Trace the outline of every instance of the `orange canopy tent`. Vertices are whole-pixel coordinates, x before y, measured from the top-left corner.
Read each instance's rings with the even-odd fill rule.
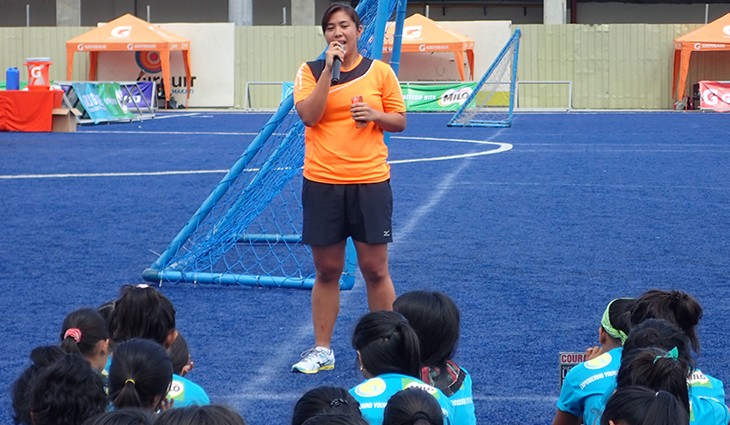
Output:
[[[154,51],[159,53],[166,100],[169,101],[172,87],[170,72],[170,51],[181,51],[185,68],[187,87],[191,87],[191,77],[189,56],[190,40],[180,36],[173,34],[130,14],[126,14],[106,24],[74,38],[66,42],[67,79],[72,80],[73,60],[75,52],[90,52],[89,80],[97,80],[98,52],[127,51]],[[189,89],[187,95],[188,99],[190,95]]]
[[[673,72],[672,92],[675,100],[681,100],[684,96],[689,66],[690,58],[692,52],[706,51],[730,51],[730,13],[718,19],[675,39],[674,64]]]
[[[402,40],[402,53],[410,53],[453,52],[461,80],[465,82],[465,75],[463,55],[466,51],[470,74],[473,80],[474,74],[474,40],[468,37],[449,30],[420,14],[417,13],[405,19]],[[387,53],[392,51],[395,25],[390,23],[387,28],[382,52]]]

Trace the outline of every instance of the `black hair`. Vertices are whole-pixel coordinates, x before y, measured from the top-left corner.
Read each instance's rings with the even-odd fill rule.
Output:
[[[122,288],[109,319],[109,332],[113,340],[118,343],[137,337],[154,340],[163,346],[171,333],[175,328],[175,310],[170,300],[156,289],[145,284],[135,286],[126,285]]]
[[[616,390],[609,399],[602,414],[600,424],[609,425],[609,421],[625,423],[627,425],[687,425],[689,421],[688,413],[680,403],[675,396],[665,391],[658,391],[642,386],[627,386]]]
[[[689,340],[682,330],[675,325],[665,320],[659,319],[648,319],[633,328],[630,333],[624,345],[623,351],[624,355],[629,352],[639,348],[654,347],[658,347],[666,350],[670,350],[675,347],[678,349],[679,355],[692,369],[696,368],[694,359],[691,355]]]
[[[40,371],[38,375],[32,384],[30,392],[30,413],[33,425],[77,425],[89,418],[105,411],[108,403],[102,380],[99,374],[93,370],[88,361],[78,354],[65,354],[62,358]]]
[[[169,386],[172,380],[172,364],[165,350],[158,344],[152,341],[138,338],[133,338],[119,345],[116,349],[109,371],[109,397],[114,406],[118,409],[132,407],[155,410],[159,401],[167,394]]]
[[[668,291],[653,289],[637,298],[631,312],[631,325],[635,326],[648,319],[663,319],[675,324],[686,334],[695,352],[700,353],[700,344],[696,328],[703,314],[702,308],[696,299],[683,291],[674,290]]]
[[[368,422],[360,416],[345,414],[337,414],[332,413],[328,414],[323,414],[314,416],[304,422],[302,425],[368,425]]]
[[[109,322],[111,315],[115,308],[116,300],[112,300],[106,302],[98,307],[97,306],[97,311],[104,319],[107,323]]]
[[[377,311],[366,314],[360,318],[353,333],[352,340],[352,346],[359,352],[362,365],[373,377],[386,373],[398,373],[420,378],[420,352],[418,339],[416,333],[401,314],[391,311]]]
[[[621,331],[628,335],[630,330],[630,319],[631,309],[634,304],[634,299],[626,298],[619,298],[612,301],[609,307],[609,320],[614,329]]]
[[[382,425],[443,425],[443,414],[440,406],[436,398],[425,390],[417,387],[413,387],[398,392],[389,399],[385,408]]]
[[[188,343],[179,332],[172,344],[166,350],[171,360],[173,369],[173,373],[183,376],[184,374],[183,369],[190,361],[190,353]]]
[[[11,394],[13,413],[13,420],[16,425],[32,425],[32,421],[30,416],[29,393],[32,381],[43,369],[49,366],[64,356],[64,353],[59,346],[52,345],[50,346],[40,346],[33,349],[30,354],[31,363],[19,376],[12,385],[11,390]]]
[[[453,357],[459,339],[460,321],[460,312],[453,300],[443,293],[423,291],[412,291],[401,295],[394,302],[393,309],[405,317],[418,336],[422,365],[429,366],[444,367],[446,362]]]
[[[359,16],[356,11],[352,6],[346,4],[340,3],[333,3],[326,9],[322,17],[321,26],[323,33],[326,32],[326,28],[332,15],[337,12],[341,11],[347,14],[354,23],[357,29],[361,26],[361,22]]]
[[[137,408],[125,408],[102,413],[86,420],[82,425],[152,425],[155,420],[155,416],[149,411]]]
[[[347,389],[339,387],[329,386],[322,386],[310,390],[300,397],[294,406],[291,423],[293,425],[301,425],[308,419],[314,416],[326,413],[343,413],[357,416],[361,416],[358,400],[354,399]]]
[[[166,411],[159,415],[154,425],[246,425],[243,417],[236,411],[229,407],[221,405],[212,405],[200,406],[195,405],[179,408],[174,408]]]
[[[97,311],[89,308],[82,308],[69,313],[65,318],[62,325],[60,335],[61,342],[60,345],[63,350],[68,353],[74,353],[86,356],[93,355],[98,342],[108,339],[108,332],[105,320]],[[78,333],[72,332],[78,329]]]
[[[689,413],[689,400],[687,380],[690,373],[689,365],[681,358],[676,359],[665,357],[669,351],[656,347],[634,349],[622,355],[621,364],[616,379],[617,388],[635,385],[645,386],[656,391],[666,391],[675,396]]]

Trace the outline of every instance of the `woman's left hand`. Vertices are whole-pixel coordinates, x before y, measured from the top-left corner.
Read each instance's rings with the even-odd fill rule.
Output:
[[[352,116],[355,121],[364,122],[376,121],[379,111],[373,109],[365,102],[356,102],[351,104],[350,109]]]

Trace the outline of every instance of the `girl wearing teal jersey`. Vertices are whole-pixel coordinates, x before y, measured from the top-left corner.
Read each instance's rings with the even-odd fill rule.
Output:
[[[391,311],[378,311],[367,314],[360,319],[353,334],[352,345],[357,351],[361,371],[366,380],[350,390],[351,395],[359,402],[361,412],[370,425],[382,425],[384,410],[390,397],[402,390],[413,387],[421,388],[433,396],[440,404],[445,424],[452,424],[453,408],[447,397],[438,389],[418,379],[421,362],[417,336],[405,318],[398,313]]]
[[[613,382],[620,365],[623,342],[627,339],[628,323],[627,319],[628,312],[633,303],[631,299],[620,298],[610,302],[603,314],[599,328],[599,340],[602,346],[597,353],[597,357],[573,367],[566,376],[557,403],[557,411],[552,425],[579,425],[582,417],[584,424],[589,425],[597,424],[600,418],[601,400],[606,391]]]
[[[393,304],[393,309],[405,317],[418,336],[421,359],[420,378],[425,382],[439,389],[449,398],[454,410],[453,422],[462,425],[476,425],[476,419],[472,391],[472,380],[470,374],[453,360],[460,333],[460,312],[453,300],[443,293],[424,291],[413,291],[400,295]]]

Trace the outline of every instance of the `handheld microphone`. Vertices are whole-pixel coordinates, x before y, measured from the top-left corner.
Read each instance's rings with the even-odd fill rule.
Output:
[[[331,84],[334,85],[338,84],[340,81],[340,75],[341,61],[339,57],[335,56],[333,59],[332,69],[331,80]]]

